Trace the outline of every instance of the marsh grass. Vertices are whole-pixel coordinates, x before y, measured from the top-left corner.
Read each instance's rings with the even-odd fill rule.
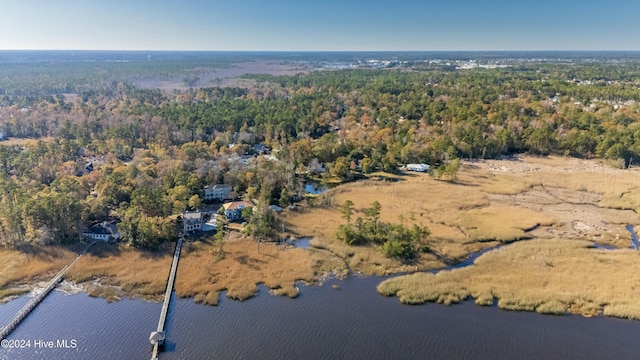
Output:
[[[525,233],[530,230],[540,225],[549,226],[555,222],[553,218],[545,214],[521,207],[507,206],[493,206],[480,209],[476,209],[470,210],[460,215],[459,223],[471,240],[479,241],[494,240],[502,242],[508,242],[531,237]]]
[[[626,302],[614,303],[604,306],[603,315],[608,316],[622,318],[637,320],[640,320],[640,310],[639,312],[640,305],[640,301],[636,299],[635,300]]]
[[[92,285],[87,288],[87,294],[91,297],[98,297],[103,298],[107,300],[107,302],[114,302],[118,300],[123,296],[123,292],[119,288],[112,286],[96,285]]]
[[[525,178],[506,174],[502,175],[492,176],[486,180],[481,182],[483,191],[492,194],[511,195],[515,195],[529,191],[535,184],[535,183]]]
[[[296,297],[298,293],[294,283],[300,281],[313,282],[319,274],[314,270],[317,262],[321,260],[321,254],[315,255],[311,251],[290,247],[284,248],[278,245],[264,243],[260,245],[260,254],[256,241],[246,238],[234,238],[228,240],[224,247],[225,257],[219,258],[213,249],[217,247],[211,240],[188,244],[188,250],[181,259],[176,279],[176,291],[179,297],[195,297],[196,301],[213,305],[217,304],[219,292],[226,290],[226,297],[238,300],[244,300],[256,295],[258,291],[257,284],[263,284],[275,294]]]
[[[15,297],[13,296],[18,296],[28,292],[30,291],[26,288],[11,288],[9,289],[4,289],[0,290],[0,303],[2,303],[4,299],[9,299]]]
[[[6,297],[14,296],[24,292],[26,290],[15,288],[18,286],[32,283],[39,280],[48,280],[65,266],[76,255],[73,251],[66,248],[41,246],[43,247],[26,247],[19,249],[4,249],[0,250],[0,300]]]
[[[98,280],[100,285],[89,285],[88,294],[103,297],[112,301],[123,294],[148,298],[157,299],[164,293],[171,263],[174,244],[168,244],[163,248],[157,251],[146,251],[130,248],[124,245],[110,244],[96,244],[89,253],[81,257],[69,271],[67,278],[77,283],[84,283]],[[117,288],[121,290],[122,294],[117,294]]]
[[[380,293],[387,296],[395,295],[404,303],[412,304],[426,302],[455,303],[471,295],[478,304],[490,305],[496,299],[500,308],[511,310],[537,311],[546,314],[562,314],[568,312],[590,316],[600,314],[635,319],[640,318],[640,289],[637,285],[640,281],[640,273],[634,270],[640,262],[640,252],[624,249],[609,251],[591,248],[591,242],[572,240],[530,240],[509,245],[480,256],[473,265],[465,268],[439,272],[437,275],[427,274],[406,275],[384,281],[377,287]]]

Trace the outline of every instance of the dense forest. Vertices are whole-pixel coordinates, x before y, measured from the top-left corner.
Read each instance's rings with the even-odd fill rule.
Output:
[[[90,76],[90,71],[74,73],[67,63],[61,76],[50,76],[36,65],[25,80],[24,74],[12,75],[10,67],[3,66],[0,76],[4,84],[0,91],[0,147],[0,244],[11,246],[27,243],[62,243],[79,241],[79,234],[92,223],[117,218],[125,240],[136,246],[153,246],[176,237],[176,214],[202,206],[204,185],[222,183],[232,185],[235,194],[265,203],[286,205],[303,191],[302,177],[325,165],[324,180],[347,181],[378,171],[396,173],[407,163],[431,163],[435,177],[460,159],[485,159],[523,152],[616,160],[628,167],[640,161],[640,62],[623,62],[523,63],[493,69],[479,68],[462,70],[443,66],[435,67],[417,63],[386,69],[350,69],[312,72],[293,76],[245,75],[251,86],[192,88],[186,91],[166,91],[138,88],[123,75],[119,77]],[[271,155],[256,151],[255,144],[265,144]]]

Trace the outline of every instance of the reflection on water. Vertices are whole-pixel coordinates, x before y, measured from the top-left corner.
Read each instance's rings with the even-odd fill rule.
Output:
[[[321,194],[327,190],[329,189],[318,184],[307,183],[306,185],[305,183],[305,193],[308,193],[317,195]]]
[[[636,337],[640,329],[640,323],[610,318],[585,318],[577,316],[554,317],[522,312],[508,312],[493,308],[479,307],[470,302],[448,307],[436,304],[417,306],[401,305],[396,298],[385,298],[376,293],[375,286],[382,280],[378,278],[352,278],[342,281],[333,280],[320,287],[302,287],[299,299],[268,296],[265,288],[260,289],[262,295],[241,303],[223,298],[218,307],[211,308],[186,301],[178,301],[169,336],[176,345],[172,352],[164,355],[166,359],[199,358],[290,359],[557,359],[601,359],[606,358],[635,359],[640,350]],[[334,284],[340,285],[340,292],[330,287]]]
[[[470,302],[452,306],[433,304],[415,306],[401,305],[396,298],[381,297],[375,289],[381,278],[351,278],[342,281],[330,280],[323,286],[300,286],[301,293],[298,299],[267,295],[267,289],[260,286],[260,295],[241,303],[222,297],[218,307],[195,304],[191,299],[173,299],[167,325],[168,344],[160,359],[482,359],[637,359],[640,352],[640,342],[636,340],[640,330],[640,322],[600,317],[595,318],[544,316],[533,313],[503,311],[496,308],[479,307]],[[84,294],[69,296],[55,291],[11,334],[10,339],[77,340],[76,349],[0,349],[0,359],[140,359],[150,357],[149,333],[156,328],[162,304],[137,300],[125,300],[110,304],[102,299],[91,298]],[[28,298],[24,296],[0,307],[0,319],[8,319]],[[334,284],[339,285],[340,291],[331,288]]]
[[[85,294],[66,295],[59,291],[53,291],[11,334],[7,339],[22,340],[31,340],[31,346],[20,349],[0,349],[0,359],[104,359],[108,358],[121,359],[138,359],[150,357],[149,334],[157,325],[161,304],[137,300],[122,300],[116,303],[107,303],[104,299],[92,298]],[[69,345],[73,339],[78,345],[74,348],[39,347],[51,341],[62,344],[65,339]],[[15,313],[9,308],[19,308],[11,302],[0,307],[3,319],[9,312],[9,317]],[[28,300],[25,296],[14,302]]]
[[[287,243],[294,246],[295,247],[299,248],[306,249],[310,247],[310,244],[311,238],[307,237],[303,237],[305,238],[295,239],[289,239],[288,238]]]

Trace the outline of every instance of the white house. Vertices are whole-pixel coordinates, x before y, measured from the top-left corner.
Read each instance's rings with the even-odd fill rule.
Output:
[[[429,171],[430,166],[426,164],[422,163],[420,164],[407,164],[406,167],[407,170],[412,171],[421,172],[425,172]]]
[[[203,213],[199,211],[194,211],[192,212],[187,212],[183,213],[183,233],[185,234],[202,231],[203,221]]]
[[[210,201],[215,200],[222,201],[228,198],[230,193],[232,189],[230,185],[224,184],[217,184],[213,185],[209,185],[204,188],[205,195],[204,197],[205,201]]]
[[[105,221],[94,225],[87,230],[83,233],[83,237],[87,239],[105,241],[115,241],[119,239],[121,235],[118,231],[116,224],[113,222],[109,222]]]

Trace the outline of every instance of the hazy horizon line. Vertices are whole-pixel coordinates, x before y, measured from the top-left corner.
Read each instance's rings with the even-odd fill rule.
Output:
[[[363,53],[370,52],[403,52],[407,53],[412,52],[640,52],[640,49],[507,49],[484,49],[480,50],[476,49],[471,50],[459,49],[419,50],[385,50],[381,49],[375,50],[259,50],[243,50],[239,49],[229,50],[217,49],[219,50],[203,49],[0,49],[0,51],[41,51],[98,52],[167,52],[228,52],[283,53],[287,52],[312,53],[322,53],[359,52]]]

